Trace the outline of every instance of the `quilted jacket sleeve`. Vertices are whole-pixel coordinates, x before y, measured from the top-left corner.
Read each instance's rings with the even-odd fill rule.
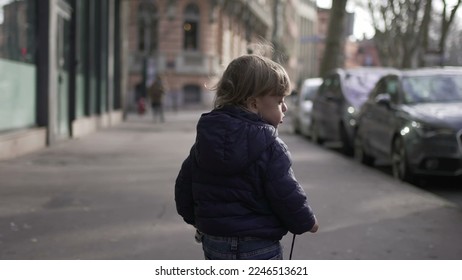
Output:
[[[192,225],[195,225],[194,212],[194,204],[192,192],[192,186],[191,155],[186,158],[181,167],[180,171],[177,177],[175,185],[175,198],[176,206],[178,214],[182,216],[185,222]]]
[[[304,191],[295,178],[291,166],[291,161],[289,152],[285,144],[280,140],[275,142],[275,146],[271,150],[272,154],[268,166],[267,174],[267,179],[265,183],[265,190],[273,210],[289,231],[295,234],[301,234],[310,230],[316,222],[314,214],[311,208],[308,204],[307,197]]]

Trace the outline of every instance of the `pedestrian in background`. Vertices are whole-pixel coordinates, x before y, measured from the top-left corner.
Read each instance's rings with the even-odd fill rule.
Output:
[[[165,89],[164,84],[159,74],[157,74],[153,83],[150,87],[149,90],[149,96],[151,104],[152,112],[155,123],[159,120],[160,122],[164,122],[165,120],[163,109],[163,98],[165,93]]]
[[[282,123],[287,107],[283,99],[290,94],[290,83],[288,75],[282,66],[265,57],[253,54],[239,57],[230,63],[216,87],[216,97],[213,110],[202,115],[198,122],[196,139],[187,158],[182,165],[175,184],[175,198],[177,210],[186,223],[193,225],[197,230],[196,239],[201,242],[206,259],[282,259],[283,255],[280,239],[289,231],[295,234],[317,231],[318,225],[314,213],[308,204],[306,195],[294,176],[291,166],[291,158],[287,147],[278,136],[277,127]]]

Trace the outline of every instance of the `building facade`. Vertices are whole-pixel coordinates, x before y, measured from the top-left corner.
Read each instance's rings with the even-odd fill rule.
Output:
[[[314,0],[93,0],[2,0],[0,4],[0,159],[12,158],[65,140],[82,136],[102,127],[110,126],[121,122],[126,114],[136,106],[136,86],[141,83],[144,87],[149,86],[156,74],[160,74],[167,85],[167,94],[164,105],[168,108],[211,107],[214,97],[211,89],[229,62],[240,55],[257,52],[269,57],[283,48],[288,59],[280,61],[287,69],[294,86],[301,79],[312,76],[317,63],[313,49],[314,44],[306,44],[305,39],[314,37],[316,17]],[[271,47],[276,40],[282,43],[275,50]]]
[[[290,24],[291,28],[297,30],[296,35],[294,56],[291,60],[291,64],[296,68],[293,79],[297,86],[301,85],[302,81],[308,78],[313,78],[318,76],[318,59],[317,46],[319,39],[317,32],[318,16],[317,11],[316,0],[290,0],[292,8],[291,12],[287,13],[286,18],[293,18],[293,14],[297,15],[295,22]]]
[[[214,97],[210,89],[230,61],[241,55],[257,51],[271,57],[274,53],[270,46],[277,39],[284,44],[289,59],[282,61],[293,81],[297,81],[300,75],[310,75],[317,62],[309,63],[315,53],[313,48],[301,47],[299,25],[305,23],[310,26],[302,28],[303,36],[315,31],[314,26],[316,19],[315,1],[308,0],[149,0],[131,0],[130,4],[129,21],[129,81],[127,90],[130,94],[128,107],[134,110],[138,96],[146,95],[146,91],[136,92],[137,85],[141,83],[144,89],[151,84],[155,75],[160,74],[168,87],[164,105],[168,108],[173,108],[193,106],[210,107]],[[305,9],[299,10],[300,4]],[[303,60],[298,59],[302,53]],[[307,10],[307,14],[301,13]]]
[[[166,84],[167,92],[164,105],[168,108],[173,108],[193,106],[211,106],[214,97],[210,90],[222,70],[233,58],[249,52],[251,44],[269,38],[272,23],[268,0],[247,1],[229,0],[134,0],[130,2],[129,23],[129,82],[127,90],[130,94],[128,105],[129,109],[135,106],[137,97],[146,95],[146,92],[134,92],[140,82],[144,89],[151,84],[155,75],[160,74]]]
[[[100,127],[108,126],[121,121],[123,98],[121,90],[122,73],[121,60],[121,8],[119,0],[7,0],[0,3],[0,159],[11,158],[53,144],[62,140],[81,136]]]

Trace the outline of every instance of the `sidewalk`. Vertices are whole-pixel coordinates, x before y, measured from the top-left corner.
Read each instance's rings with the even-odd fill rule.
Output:
[[[150,115],[129,115],[126,121],[114,127],[103,129],[79,139],[67,140],[34,153],[14,159],[0,162],[0,259],[51,259],[62,260],[69,259],[148,260],[203,259],[201,245],[194,242],[194,229],[185,223],[177,213],[174,201],[174,183],[180,167],[195,140],[195,127],[201,111],[184,111],[179,113],[167,112],[165,123],[154,123]],[[322,148],[287,132],[290,128],[287,120],[279,132],[290,148],[293,156],[295,175],[313,199],[312,204],[322,224],[320,232],[315,235],[306,234],[297,237],[294,259],[461,259],[462,247],[456,240],[462,231],[460,207],[442,198],[410,185],[399,182],[377,170],[360,165],[331,150]],[[287,235],[282,241],[287,259],[292,235]]]
[[[142,116],[130,114],[126,121],[117,126],[101,130],[79,139],[66,140],[58,144],[18,158],[0,162],[0,259],[193,259],[201,256],[201,248],[190,240],[193,236],[192,228],[186,225],[177,214],[173,201],[174,181],[182,162],[188,153],[195,136],[195,125],[202,111],[184,111],[178,113],[166,112],[166,123],[154,123],[150,114]]]
[[[143,116],[128,114],[126,121],[116,126],[100,130],[81,138],[68,140],[21,157],[0,162],[0,259],[202,259],[201,246],[193,241],[194,229],[186,224],[176,212],[174,201],[174,183],[180,167],[194,141],[196,122],[205,110],[186,110],[177,113],[170,111],[165,113],[166,123],[155,123],[149,111]]]

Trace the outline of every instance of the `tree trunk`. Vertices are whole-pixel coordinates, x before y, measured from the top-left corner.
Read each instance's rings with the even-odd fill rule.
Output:
[[[425,56],[429,50],[429,28],[431,20],[432,6],[432,0],[427,0],[425,7],[424,16],[421,29],[420,30],[420,36],[421,44],[422,46],[418,55],[419,55],[419,65],[417,66],[421,67],[426,66]]]
[[[425,52],[424,47],[427,43],[426,38],[428,34],[428,27],[431,20],[432,0],[391,0],[387,1],[375,0],[368,0],[368,6],[376,33],[374,40],[381,54],[380,58],[383,65],[387,65],[399,68],[414,68],[420,66],[419,59],[423,62],[423,56]]]
[[[444,58],[446,50],[446,42],[450,26],[454,20],[454,18],[458,8],[462,2],[462,0],[458,0],[458,1],[453,7],[449,16],[449,18],[447,18],[446,12],[448,7],[446,1],[443,1],[444,6],[443,9],[442,18],[441,31],[441,35],[439,45],[441,58],[440,61],[440,65],[444,67],[445,63]]]
[[[329,22],[328,32],[326,40],[325,50],[323,56],[320,69],[320,76],[322,77],[327,74],[331,70],[343,66],[344,52],[345,27],[346,7],[347,0],[335,0],[337,1],[332,1],[332,5]]]

